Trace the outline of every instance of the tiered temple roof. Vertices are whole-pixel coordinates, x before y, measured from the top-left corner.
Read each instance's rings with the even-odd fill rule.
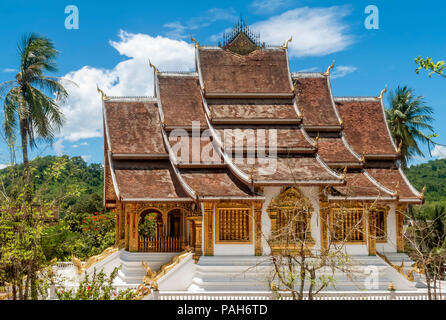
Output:
[[[382,98],[333,98],[330,81],[330,67],[326,72],[290,73],[287,47],[265,47],[245,29],[226,37],[223,46],[205,47],[196,43],[196,71],[187,73],[159,72],[154,66],[155,98],[114,98],[103,95],[105,170],[105,203],[110,208],[118,201],[194,201],[207,199],[232,200],[264,199],[256,186],[330,186],[329,201],[338,199],[365,200],[377,199],[410,203],[422,203],[423,196],[411,186],[398,164],[399,153],[392,139],[385,119]]]

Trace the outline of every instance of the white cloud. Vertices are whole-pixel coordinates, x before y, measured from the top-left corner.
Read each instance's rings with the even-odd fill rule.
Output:
[[[294,40],[289,44],[289,52],[292,57],[315,56],[321,56],[344,50],[353,43],[353,37],[348,34],[348,25],[342,21],[342,18],[348,15],[351,11],[345,6],[335,6],[326,8],[311,8],[307,7],[299,8],[287,11],[282,14],[272,17],[265,21],[258,22],[252,25],[252,29],[260,33],[262,41],[264,41],[268,44],[277,45],[283,44],[292,35]]]
[[[345,77],[347,75],[356,71],[357,69],[357,67],[353,66],[349,66],[339,65],[341,66],[336,66],[333,71],[331,77],[333,79]]]
[[[442,159],[445,159],[446,157],[446,147],[442,146],[439,146],[437,144],[432,152],[432,156],[435,157]]]
[[[163,26],[170,29],[166,34],[166,36],[176,39],[184,39],[188,36],[191,31],[204,28],[217,21],[234,21],[238,18],[236,17],[234,9],[211,8],[204,14],[200,16],[191,18],[184,22],[177,21],[165,24]]]
[[[4,73],[11,73],[19,71],[16,69],[10,68],[6,68],[2,70]]]
[[[6,164],[0,164],[0,170],[3,169],[4,169],[9,166]]]
[[[59,138],[53,145],[53,148],[57,155],[59,156],[63,155],[64,146],[63,145],[63,138]]]
[[[102,136],[102,110],[101,100],[96,88],[96,83],[109,96],[114,95],[118,96],[153,95],[153,72],[148,65],[148,59],[161,70],[176,71],[188,71],[194,67],[194,49],[193,44],[160,36],[154,37],[144,34],[135,34],[119,31],[119,41],[110,41],[110,45],[117,50],[120,54],[130,59],[119,63],[112,69],[102,69],[89,66],[85,66],[78,70],[69,73],[64,77],[77,83],[79,87],[72,85],[66,85],[70,94],[68,102],[61,108],[67,118],[60,134],[63,139],[74,142],[82,139],[98,137]]]
[[[72,145],[72,148],[78,148],[82,146],[88,146],[88,143],[87,142],[83,142],[79,144],[76,144]]]
[[[93,157],[90,155],[81,155],[81,158],[86,162],[87,162]]]
[[[282,8],[287,5],[292,1],[289,0],[256,0],[252,2],[250,6],[253,8],[255,13],[262,14],[267,13],[271,13],[275,11],[280,8]]]

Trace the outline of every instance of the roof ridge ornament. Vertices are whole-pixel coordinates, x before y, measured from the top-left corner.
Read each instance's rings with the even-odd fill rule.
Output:
[[[97,85],[97,92],[101,94],[101,97],[102,101],[106,101],[108,98],[106,94],[105,95],[104,91],[99,88],[98,83]]]
[[[329,66],[324,74],[326,76],[330,76],[331,71],[335,66],[335,60],[333,60],[332,64]]]
[[[150,58],[149,60],[149,66],[154,69],[154,73],[156,76],[159,72],[159,71],[156,66],[152,64]]]
[[[426,199],[425,198],[425,193],[427,189],[426,185],[425,184],[420,194],[419,198],[422,200]]]
[[[193,43],[194,41],[195,47],[195,48],[199,48],[200,46],[199,42],[191,35],[193,34],[190,34],[190,39]]]
[[[396,153],[401,153],[402,149],[403,140],[401,140],[398,147],[396,151],[398,152]]]
[[[383,98],[384,93],[388,92],[387,91],[387,84],[384,89],[383,89],[378,97],[378,99],[382,100]]]
[[[398,180],[395,186],[395,193],[394,191],[393,196],[398,197],[399,195],[399,189],[400,185]]]
[[[292,42],[292,38],[293,39],[291,35],[290,38],[283,44],[282,49],[287,50],[290,42]]]
[[[341,175],[341,180],[345,180],[347,175],[347,169],[348,171],[347,166],[345,166],[343,170],[342,177]]]
[[[318,134],[315,139],[314,142],[313,146],[316,148],[318,148],[319,140],[320,136],[318,131]]]

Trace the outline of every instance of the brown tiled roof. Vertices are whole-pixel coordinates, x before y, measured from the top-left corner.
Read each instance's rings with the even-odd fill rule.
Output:
[[[397,153],[390,137],[381,103],[379,99],[358,100],[340,100],[336,99],[337,106],[344,124],[344,134],[348,142],[354,151],[358,154],[365,153],[365,156],[369,155],[397,156]]]
[[[223,160],[214,148],[211,141],[209,137],[199,137],[183,136],[179,137],[169,136],[169,142],[175,157],[177,161],[184,165],[195,163],[208,164],[224,164]]]
[[[323,76],[317,77],[294,77],[293,80],[297,95],[297,104],[299,109],[303,114],[303,123],[304,127],[308,126],[312,127],[319,126],[339,126],[340,123],[335,111],[328,82],[327,77]]]
[[[238,55],[222,49],[205,49],[201,48],[198,52],[199,56],[199,61],[206,92],[217,93],[292,93],[289,77],[287,56],[285,50],[279,49],[262,49],[256,50],[245,56]]]
[[[138,161],[134,160],[130,161],[114,160],[114,170],[120,195],[123,200],[128,199],[169,199],[188,198],[188,196],[182,188],[176,177],[172,167],[168,160],[152,161]]]
[[[225,143],[225,147],[230,145],[229,144],[232,140],[232,148],[240,148],[242,145],[245,150],[247,146],[251,149],[258,149],[262,142],[264,147],[269,148],[275,147],[278,149],[290,149],[294,148],[299,149],[307,149],[310,153],[315,151],[315,149],[305,137],[300,129],[296,127],[297,128],[289,128],[285,129],[279,128],[270,128],[264,129],[254,128],[216,129],[220,136],[221,141]],[[278,140],[273,140],[271,146],[269,139],[271,133],[274,138],[274,131]]]
[[[388,198],[392,196],[384,190],[373,183],[365,174],[361,172],[352,173],[348,172],[346,176],[346,184],[343,186],[338,186],[332,187],[341,194],[339,196],[347,197],[366,198],[376,198],[383,197]]]
[[[241,198],[254,196],[247,186],[243,184],[237,179],[226,169],[180,169],[181,175],[185,181],[192,189],[196,191],[198,196],[202,198],[205,197],[218,197],[216,198],[233,197]]]
[[[110,201],[116,201],[117,197],[115,192],[110,169],[108,153],[108,151],[104,152],[104,200],[105,204]],[[106,145],[106,141],[105,144],[105,150],[107,150]],[[104,136],[104,140],[106,140],[105,138]]]
[[[115,101],[111,100],[105,102],[106,125],[108,130],[111,152],[114,154],[166,154],[161,133],[161,125],[157,108],[154,102],[132,101]]]
[[[397,191],[397,193],[400,199],[412,199],[416,202],[421,202],[416,190],[412,187],[408,181],[403,177],[404,173],[396,168],[392,169],[367,169],[367,172],[377,181],[382,185],[387,188],[393,191]]]
[[[219,100],[212,103],[208,101],[209,108],[211,109],[212,119],[213,124],[226,120],[226,122],[239,123],[248,120],[252,121],[255,120],[282,120],[282,122],[286,120],[295,123],[301,122],[294,108],[292,101],[288,101],[272,100],[263,101],[259,99],[245,100],[227,99],[227,101]]]
[[[360,160],[355,157],[347,148],[343,141],[340,137],[335,138],[319,138],[318,143],[318,153],[325,162],[330,165],[333,164],[361,164]]]
[[[206,123],[202,99],[200,91],[198,76],[180,76],[158,74],[159,88],[159,92],[165,124],[168,126],[192,127],[192,121],[199,121],[201,126],[207,126]]]
[[[260,185],[263,184],[276,184],[280,185],[281,183],[290,184],[308,184],[312,185],[325,184],[342,183],[342,180],[331,174],[329,169],[324,167],[315,157],[278,157],[277,159],[272,159],[270,163],[266,162],[262,163],[257,158],[254,167],[254,171],[252,171],[253,165],[249,161],[253,159],[243,159],[243,163],[237,163],[238,159],[233,160],[234,165],[248,175],[252,175],[255,183]],[[276,164],[273,163],[276,160]]]

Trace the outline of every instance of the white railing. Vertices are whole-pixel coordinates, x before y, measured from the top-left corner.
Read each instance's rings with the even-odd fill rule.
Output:
[[[292,295],[288,292],[279,294],[271,292],[201,292],[197,293],[191,292],[172,292],[162,291],[160,292],[152,292],[148,298],[152,300],[292,300]],[[396,292],[384,291],[350,292],[332,291],[334,292],[325,291],[327,292],[322,292],[312,298],[315,300],[428,300],[428,296],[426,292],[411,291],[411,292],[406,291]],[[305,294],[304,300],[308,300],[308,294]],[[444,295],[441,300],[446,300],[446,295]]]

